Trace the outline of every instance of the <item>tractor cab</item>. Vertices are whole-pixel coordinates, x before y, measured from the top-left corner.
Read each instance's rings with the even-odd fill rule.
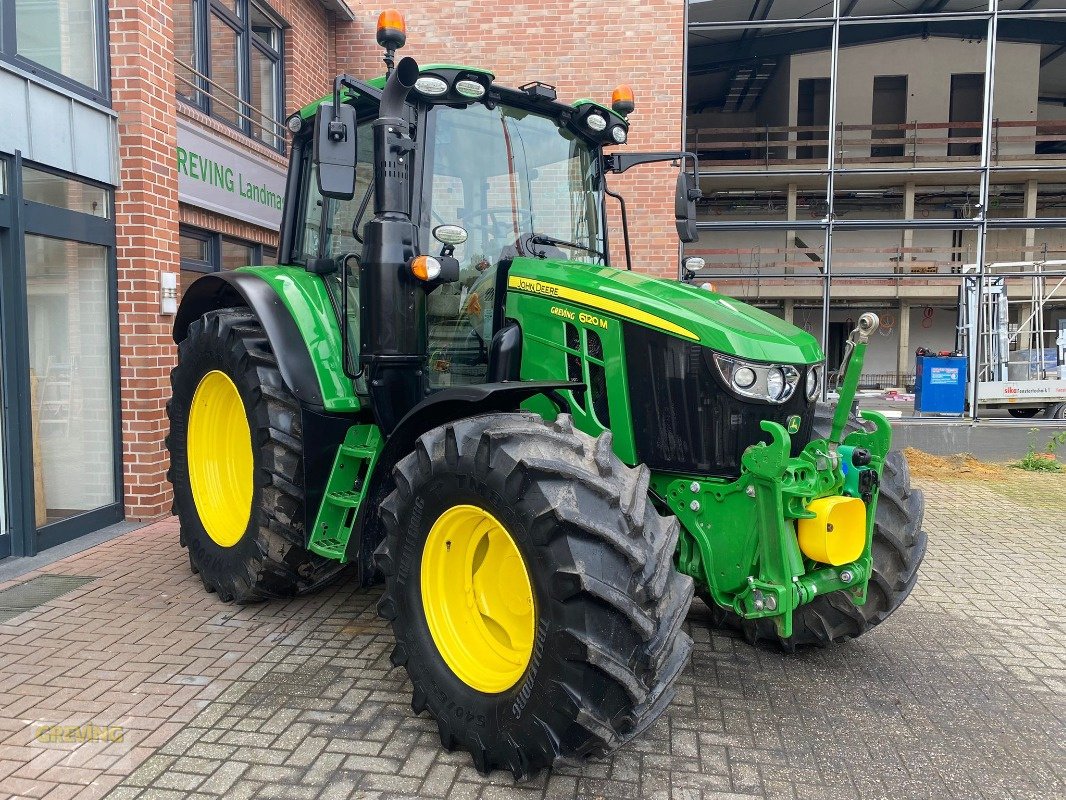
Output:
[[[559,102],[553,86],[536,81],[516,89],[497,85],[491,72],[479,68],[436,64],[419,67],[406,58],[399,67],[408,71],[404,102],[391,112],[398,115],[382,134],[399,136],[399,146],[387,143],[403,173],[403,194],[392,193],[396,213],[409,217],[412,226],[409,276],[420,278],[424,301],[424,390],[486,382],[490,371],[491,342],[500,329],[507,266],[516,258],[548,259],[592,266],[610,265],[605,205],[606,173],[620,170],[602,148],[626,143],[629,126],[625,116],[633,109],[632,92],[626,85],[615,90],[611,108],[587,99],[569,105]],[[335,93],[340,111],[334,115],[333,98],[325,97],[288,118],[288,127],[294,134],[289,196],[282,235],[282,249],[293,262],[323,276],[339,313],[351,357],[348,367],[361,390],[367,390],[360,354],[360,277],[365,261],[365,225],[375,217],[383,155],[375,149],[374,130],[394,67],[387,76],[363,83],[340,75]],[[342,111],[355,121],[342,143],[329,140],[329,127],[353,123],[339,120]],[[682,159],[685,153],[646,154],[642,161]],[[398,72],[391,85],[403,85]]]

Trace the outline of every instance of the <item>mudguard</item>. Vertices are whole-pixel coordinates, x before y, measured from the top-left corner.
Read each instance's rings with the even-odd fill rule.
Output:
[[[197,280],[186,290],[175,319],[172,336],[176,344],[184,341],[192,322],[211,310],[235,306],[247,306],[254,312],[262,324],[278,362],[279,369],[287,386],[301,403],[319,410],[323,409],[324,402],[318,377],[304,338],[291,313],[275,289],[265,280],[254,272],[229,271],[207,274]]]

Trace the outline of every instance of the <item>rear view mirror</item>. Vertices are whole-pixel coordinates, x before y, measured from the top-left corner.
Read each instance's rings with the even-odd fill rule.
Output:
[[[682,169],[678,175],[675,198],[675,225],[681,242],[686,243],[696,242],[699,238],[695,220],[696,214],[696,201],[701,195],[694,176]]]
[[[322,196],[346,201],[352,199],[355,193],[357,141],[356,114],[353,106],[341,103],[337,119],[333,120],[333,104],[324,102],[317,107],[313,156],[317,171],[318,188]]]

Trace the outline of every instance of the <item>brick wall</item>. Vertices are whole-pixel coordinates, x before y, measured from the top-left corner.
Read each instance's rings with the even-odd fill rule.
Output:
[[[536,79],[557,86],[560,101],[568,103],[585,96],[609,105],[612,90],[618,83],[630,83],[636,96],[636,109],[632,115],[629,148],[647,150],[679,149],[681,144],[683,67],[684,0],[615,0],[607,4],[590,0],[561,0],[484,4],[463,0],[444,2],[390,2],[406,16],[408,41],[400,54],[414,57],[421,63],[464,63],[493,70],[499,83],[517,86]],[[672,217],[675,170],[666,165],[647,165],[608,180],[611,187],[626,196],[635,269],[676,278],[679,246]],[[382,74],[381,51],[375,40],[376,16],[385,6],[353,4],[358,19],[337,25],[337,67],[362,78]],[[619,267],[624,259],[616,202],[609,200],[612,258]]]
[[[167,427],[165,407],[176,350],[169,336],[173,318],[159,315],[159,272],[178,272],[178,221],[273,246],[278,234],[178,203],[174,160],[177,114],[188,116],[260,157],[283,161],[277,154],[175,102],[173,4],[162,0],[109,0],[114,104],[119,116],[122,187],[116,195],[122,409],[127,517],[142,520],[167,513],[171,503],[164,438]],[[500,82],[516,85],[538,79],[558,86],[560,101],[588,97],[607,103],[614,85],[628,81],[636,92],[637,108],[632,117],[631,148],[676,149],[681,140],[683,0],[621,1],[606,6],[586,0],[494,5],[489,16],[480,4],[461,2],[398,3],[408,22],[408,45],[402,53],[429,62],[471,63],[494,70]],[[338,70],[369,78],[383,71],[373,30],[380,7],[355,4],[357,21],[337,24],[316,0],[275,0],[270,6],[289,23],[284,42],[286,114],[328,91]],[[610,184],[627,197],[636,268],[668,276],[676,275],[678,247],[671,216],[674,169],[651,165],[611,179]],[[612,249],[617,264],[622,258],[620,226],[612,202]]]
[[[178,271],[178,202],[174,159],[176,132],[172,50],[172,9],[168,0],[112,0],[109,9],[113,104],[119,115],[119,142],[122,187],[116,192],[116,206],[121,406],[127,517],[148,520],[169,511],[171,494],[164,478],[167,464],[164,438],[166,429],[165,403],[169,393],[169,373],[175,362],[175,349],[170,338],[171,318],[159,315],[159,273]]]
[[[116,194],[116,209],[124,479],[126,512],[129,519],[150,519],[169,513],[173,496],[165,478],[168,462],[164,439],[168,425],[164,406],[170,394],[169,374],[177,359],[171,336],[172,317],[160,315],[160,272],[179,272],[178,222],[275,247],[278,233],[179,204],[175,160],[177,114],[184,115],[257,156],[285,165],[285,157],[175,101],[175,47],[188,51],[189,30],[175,30],[174,4],[165,0],[109,0],[109,17],[114,107],[118,113],[122,187]],[[268,5],[292,26],[285,31],[286,113],[325,93],[335,71],[332,16],[315,0],[277,0]]]

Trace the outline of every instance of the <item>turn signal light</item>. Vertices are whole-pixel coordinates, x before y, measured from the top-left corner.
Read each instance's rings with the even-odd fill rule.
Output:
[[[406,41],[406,26],[404,18],[400,11],[393,9],[388,9],[380,13],[378,18],[376,38],[379,45],[388,49],[398,49],[403,47]]]
[[[626,116],[634,110],[635,106],[633,90],[628,84],[621,84],[614,89],[612,96],[612,109],[621,115]]]
[[[441,264],[435,258],[425,255],[415,256],[410,263],[409,269],[413,276],[423,281],[431,281],[436,279],[441,273]]]

